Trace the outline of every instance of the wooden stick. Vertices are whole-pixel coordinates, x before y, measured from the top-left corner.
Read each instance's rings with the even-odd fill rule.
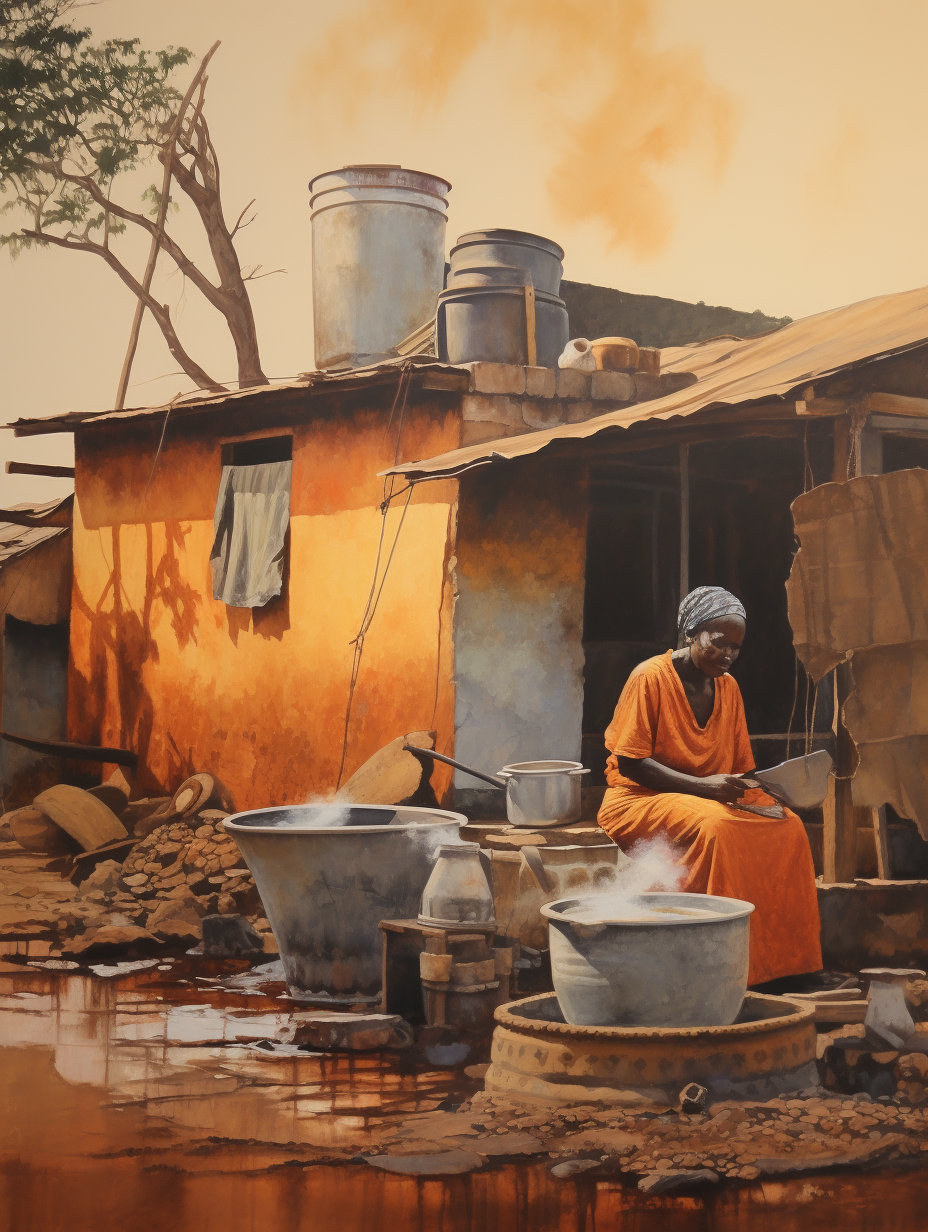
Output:
[[[536,366],[537,360],[535,297],[535,290],[533,285],[526,285],[524,288],[526,315],[527,353],[527,366]]]
[[[834,697],[835,775],[829,782],[829,793],[823,808],[823,880],[827,883],[852,881],[857,874],[857,828],[869,821],[869,810],[854,805],[851,792],[851,778],[856,768],[857,756],[855,745],[844,723],[843,707],[852,689],[851,666],[847,662],[837,665],[834,674]],[[844,415],[835,420],[834,437],[833,481],[841,483],[861,473],[861,457],[852,457],[853,446],[850,415]]]
[[[73,467],[24,463],[8,461],[5,468],[6,474],[15,474],[50,477],[74,478],[75,471]]]
[[[679,445],[680,518],[680,573],[679,577],[680,593],[680,602],[689,593],[690,553],[690,501],[689,444],[684,443]]]
[[[57,527],[67,527],[71,525],[71,511],[70,506],[66,509],[58,508],[48,515],[41,515],[37,516],[16,510],[0,510],[0,523],[4,523],[34,528]]]
[[[138,764],[138,755],[132,752],[111,747],[100,747],[61,741],[35,739],[0,731],[0,738],[43,754],[68,759],[110,763],[136,769]]]
[[[888,837],[888,828],[885,805],[877,808],[871,808],[871,814],[876,848],[878,877],[882,880],[892,880],[891,858]]]
[[[171,179],[173,174],[173,160],[175,144],[182,125],[183,117],[210,60],[221,43],[217,40],[204,57],[182,101],[165,147],[164,171],[156,232],[153,236],[148,259],[142,281],[142,287],[147,294],[150,290],[161,244],[161,235],[165,222],[169,200]],[[124,407],[130,373],[137,347],[145,306],[144,300],[138,299],[136,305],[126,353],[120,377],[114,409],[120,410]]]

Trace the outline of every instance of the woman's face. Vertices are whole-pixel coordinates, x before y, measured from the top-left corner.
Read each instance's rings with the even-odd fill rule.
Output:
[[[695,667],[707,676],[717,678],[727,673],[737,658],[744,638],[746,627],[745,622],[740,616],[730,615],[707,622],[696,631],[689,645],[691,659]]]

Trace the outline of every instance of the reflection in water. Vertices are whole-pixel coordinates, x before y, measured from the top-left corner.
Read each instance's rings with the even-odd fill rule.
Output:
[[[543,1163],[511,1165],[448,1178],[420,1179],[389,1175],[352,1161],[389,1126],[413,1113],[463,1099],[475,1085],[448,1071],[416,1071],[404,1053],[274,1055],[248,1042],[285,1037],[288,1003],[267,998],[218,996],[168,974],[145,971],[116,981],[38,972],[0,978],[0,1228],[15,1232],[321,1232],[401,1232],[606,1232],[609,1228],[640,1232],[804,1232],[840,1228],[847,1232],[906,1232],[921,1228],[928,1195],[928,1173],[804,1179],[723,1187],[688,1196],[647,1197],[618,1182],[554,1179]]]

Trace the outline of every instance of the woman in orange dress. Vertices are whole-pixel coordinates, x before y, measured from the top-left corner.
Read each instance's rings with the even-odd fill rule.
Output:
[[[747,790],[739,777],[755,769],[739,686],[728,673],[740,650],[746,629],[745,610],[736,597],[719,587],[701,587],[684,598],[679,615],[680,647],[642,663],[629,676],[606,734],[608,787],[597,819],[602,828],[624,850],[640,840],[662,835],[679,848],[686,874],[682,890],[748,900],[757,908],[751,918],[749,984],[754,985],[820,971],[822,966],[815,878],[807,835],[799,818],[760,789]],[[772,817],[744,810],[739,803],[769,809]],[[811,981],[797,981],[796,992]]]

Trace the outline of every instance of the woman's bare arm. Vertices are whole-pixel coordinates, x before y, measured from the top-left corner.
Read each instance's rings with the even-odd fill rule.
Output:
[[[685,774],[665,766],[652,758],[638,759],[620,756],[617,760],[620,773],[639,785],[663,793],[686,794],[727,804],[733,804],[745,794],[746,786],[737,775],[715,775],[702,778]]]

